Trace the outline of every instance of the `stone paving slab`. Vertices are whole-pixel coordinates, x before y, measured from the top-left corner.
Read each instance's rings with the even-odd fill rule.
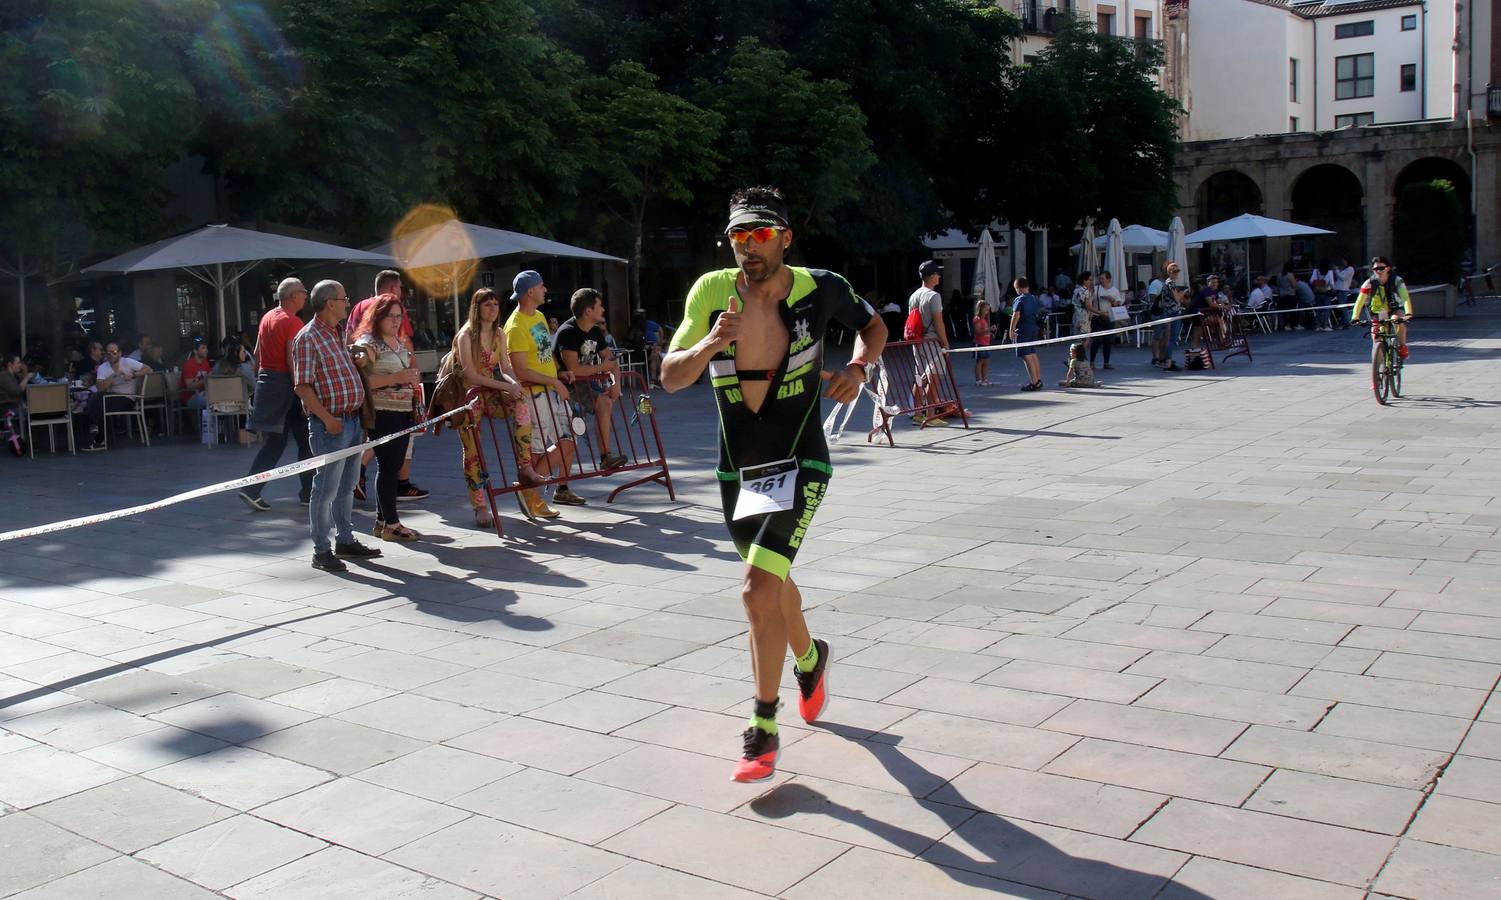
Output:
[[[1501,878],[1501,612],[1493,593],[1501,567],[1501,310],[1486,308],[1454,321],[1420,321],[1404,399],[1383,410],[1369,399],[1360,333],[1252,337],[1257,358],[1167,378],[1123,346],[1106,390],[1021,395],[1015,366],[999,360],[989,392],[962,384],[974,427],[898,431],[898,448],[869,446],[852,433],[833,449],[837,475],[794,569],[813,631],[833,642],[832,699],[825,721],[808,727],[784,709],[780,772],[754,787],[727,780],[752,687],[736,560],[719,513],[709,399],[701,389],[656,399],[679,495],[638,487],[607,507],[598,480],[574,485],[592,502],[543,527],[506,513],[506,539],[470,528],[452,434],[418,441],[414,477],[434,494],[402,517],[427,537],[336,577],[309,569],[305,516],[287,482],[269,486],[270,512],[253,515],[227,495],[132,519],[0,547],[0,897],[477,898],[1001,897],[1096,900],[1459,900],[1496,897]],[[166,442],[96,455],[0,461],[13,526],[124,506],[243,473],[253,448]]]

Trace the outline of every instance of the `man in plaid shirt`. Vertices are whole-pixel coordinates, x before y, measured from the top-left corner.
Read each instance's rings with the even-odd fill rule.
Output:
[[[293,340],[293,383],[308,418],[310,445],[317,456],[359,445],[363,435],[360,413],[364,400],[363,385],[339,326],[349,312],[349,301],[344,286],[335,280],[319,281],[308,298],[314,317]],[[309,513],[314,550],[313,568],[337,573],[347,570],[342,558],[368,558],[381,556],[381,551],[356,542],[352,524],[353,491],[358,475],[358,456],[353,455],[322,466],[314,475]],[[330,546],[329,531],[336,531],[335,542]]]

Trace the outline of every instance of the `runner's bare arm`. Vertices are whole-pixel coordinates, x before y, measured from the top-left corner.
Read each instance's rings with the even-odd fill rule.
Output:
[[[880,358],[887,339],[887,329],[883,320],[878,316],[874,316],[857,332],[850,365],[836,373],[824,372],[823,379],[827,384],[824,396],[836,402],[851,402],[858,396],[860,387],[864,383],[869,366],[874,365]]]
[[[671,393],[695,383],[702,374],[712,357],[736,339],[741,325],[738,299],[732,295],[728,300],[728,308],[718,316],[711,331],[690,348],[671,351],[664,357],[661,366],[661,382],[665,390]]]

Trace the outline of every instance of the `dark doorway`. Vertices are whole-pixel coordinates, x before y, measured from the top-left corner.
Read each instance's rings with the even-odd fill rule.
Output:
[[[1321,164],[1308,169],[1294,183],[1291,196],[1293,221],[1330,230],[1336,234],[1315,236],[1301,244],[1304,258],[1295,261],[1296,266],[1325,268],[1324,260],[1337,260],[1343,256],[1357,261],[1366,258],[1364,192],[1358,177],[1343,165]]]

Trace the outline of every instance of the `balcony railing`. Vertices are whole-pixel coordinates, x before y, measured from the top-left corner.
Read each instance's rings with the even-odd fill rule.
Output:
[[[1487,88],[1487,117],[1501,119],[1501,85],[1489,85]]]

